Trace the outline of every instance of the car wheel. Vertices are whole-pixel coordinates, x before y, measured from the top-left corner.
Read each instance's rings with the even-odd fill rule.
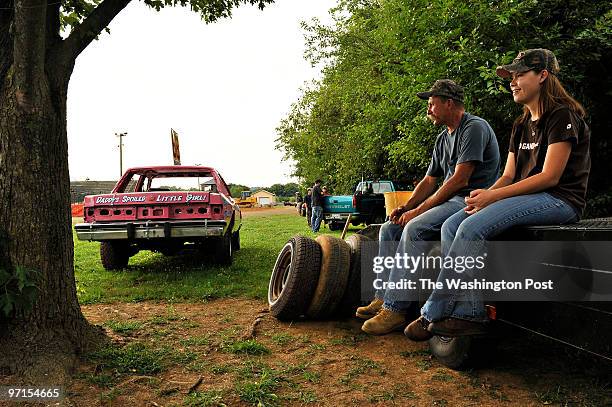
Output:
[[[333,221],[328,224],[330,231],[335,231],[339,230],[343,228],[343,223]]]
[[[317,285],[314,295],[306,313],[309,318],[325,318],[332,315],[335,311],[346,289],[349,275],[350,261],[350,249],[348,245],[344,240],[328,235],[320,235],[315,239],[321,247],[321,268]]]
[[[438,361],[444,365],[452,369],[459,369],[465,366],[467,361],[469,360],[472,341],[472,337],[468,336],[452,337],[435,336],[428,340],[431,352]]]
[[[273,269],[268,288],[268,301],[271,314],[280,320],[292,320],[304,315],[310,303],[318,282],[321,259],[321,249],[318,243],[312,239],[300,236],[295,236],[284,245],[278,256]]]
[[[360,305],[361,301],[361,279],[362,247],[365,242],[371,241],[371,239],[365,236],[357,234],[355,234],[348,237],[346,241],[350,249],[350,267],[346,290],[337,308],[337,316],[344,317],[354,314],[356,307]]]
[[[100,256],[103,267],[107,270],[115,270],[122,269],[127,267],[130,255],[129,252],[129,247],[126,242],[120,241],[102,241],[100,247]]]
[[[222,238],[217,239],[214,246],[215,250],[214,255],[214,259],[217,264],[224,265],[228,266],[232,264],[233,256],[233,246],[232,241],[233,241],[231,232],[227,232]]]
[[[237,231],[232,234],[233,244],[233,250],[236,251],[240,250],[240,233],[241,232]]]
[[[386,216],[384,213],[376,213],[378,214],[373,214],[370,218],[369,224],[381,224],[385,222]]]
[[[496,354],[495,350],[498,340],[494,335],[490,336],[466,336],[452,337],[434,336],[429,341],[429,347],[433,356],[442,364],[452,369],[460,370],[482,364],[486,360],[489,364],[491,356]]]

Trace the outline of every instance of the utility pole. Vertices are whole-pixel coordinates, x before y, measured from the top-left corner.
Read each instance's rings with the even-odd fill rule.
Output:
[[[122,132],[124,133],[115,133],[116,137],[119,137],[119,150],[120,156],[119,154],[120,173],[119,177],[120,179],[123,174],[122,166],[123,158],[123,143],[122,139],[127,136],[127,132]]]

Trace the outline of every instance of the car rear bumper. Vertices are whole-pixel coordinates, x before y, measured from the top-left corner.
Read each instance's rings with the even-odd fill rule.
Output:
[[[112,222],[114,223],[83,223],[75,225],[75,231],[79,240],[95,241],[112,240],[126,240],[170,238],[208,237],[224,236],[227,226],[227,222],[220,220],[199,220],[197,221],[176,221],[172,222],[162,221]]]
[[[334,221],[341,221],[339,220],[346,221],[350,213],[324,213],[323,215],[325,220]],[[361,216],[360,215],[359,213],[352,213],[351,215],[353,220],[357,219]]]

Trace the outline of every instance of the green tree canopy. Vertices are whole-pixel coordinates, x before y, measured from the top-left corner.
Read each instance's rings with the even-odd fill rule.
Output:
[[[503,2],[479,0],[467,2],[460,0],[341,0],[336,8],[332,9],[333,24],[327,27],[316,20],[303,24],[307,41],[306,57],[313,65],[321,64],[323,78],[308,85],[278,127],[277,147],[296,163],[295,175],[303,179],[330,178],[330,183],[346,193],[360,177],[373,178],[410,179],[422,174],[428,163],[435,136],[440,130],[433,127],[426,118],[426,103],[415,97],[416,92],[427,90],[436,79],[452,78],[465,87],[467,110],[488,120],[498,136],[502,152],[506,151],[511,126],[520,109],[509,95],[508,84],[495,75],[495,66],[511,61],[520,50],[541,47],[552,49],[561,63],[560,79],[574,96],[586,106],[592,131],[593,168],[590,189],[595,192],[605,189],[608,184],[607,176],[612,170],[607,138],[612,121],[607,111],[612,101],[612,77],[608,61],[612,60],[612,14],[609,2],[584,0],[511,0]]]

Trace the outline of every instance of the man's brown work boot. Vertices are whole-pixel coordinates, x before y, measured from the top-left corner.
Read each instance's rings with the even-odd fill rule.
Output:
[[[369,305],[357,308],[356,313],[356,317],[358,318],[367,320],[375,316],[382,308],[384,301],[380,299],[375,298]]]
[[[406,324],[406,317],[404,314],[393,311],[383,307],[377,315],[372,318],[367,320],[362,326],[362,331],[374,335],[382,335],[387,334],[396,330],[401,330]]]
[[[428,331],[428,327],[430,324],[422,315],[411,323],[405,328],[404,333],[407,337],[413,341],[425,341],[433,337],[432,333]]]

